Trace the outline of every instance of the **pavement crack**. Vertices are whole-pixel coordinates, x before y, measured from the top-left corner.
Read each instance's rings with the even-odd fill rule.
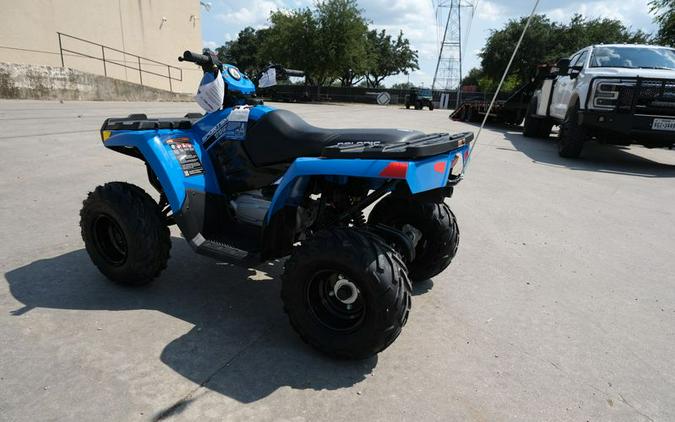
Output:
[[[654,422],[654,419],[639,410],[625,399],[623,395],[621,393],[617,393],[623,403],[631,408],[639,414],[644,417],[651,422]]]

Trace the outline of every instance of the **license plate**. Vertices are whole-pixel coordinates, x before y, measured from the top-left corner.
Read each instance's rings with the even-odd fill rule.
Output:
[[[675,119],[661,119],[657,118],[653,120],[652,125],[652,129],[656,130],[675,131]]]

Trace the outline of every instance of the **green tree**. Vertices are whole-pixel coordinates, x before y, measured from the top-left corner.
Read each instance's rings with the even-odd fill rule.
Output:
[[[234,64],[241,70],[253,77],[254,77],[261,71],[264,64],[260,61],[259,46],[262,33],[251,27],[247,27],[240,31],[235,40],[228,41],[222,46],[217,48],[216,52],[221,62]]]
[[[270,17],[270,25],[260,47],[261,57],[265,57],[270,61],[288,67],[304,70],[309,84],[326,85],[337,79],[341,79],[345,85],[351,85],[359,74],[365,72],[367,56],[366,44],[367,24],[356,4],[356,0],[328,0],[317,3],[315,12],[307,8],[288,12],[284,11],[273,12]]]
[[[576,51],[588,45],[602,43],[644,43],[650,41],[650,36],[641,31],[632,31],[617,20],[607,19],[585,19],[580,15],[574,15],[569,24],[563,24],[552,22],[544,15],[534,16],[511,68],[511,73],[516,75],[518,83],[523,83],[531,76],[537,64],[553,62],[562,57],[567,57]],[[510,20],[502,29],[492,31],[480,55],[482,68],[486,77],[493,81],[499,81],[528,18]]]
[[[357,6],[356,0],[328,0],[317,3],[315,15],[318,26],[318,34],[319,56],[328,79],[339,79],[342,86],[351,86],[362,78],[368,67],[367,32],[367,23],[360,10]]]
[[[402,83],[396,83],[391,86],[391,89],[406,90],[410,90],[408,89],[413,88],[416,86],[412,83],[408,82],[404,82]]]
[[[472,68],[464,78],[462,79],[461,84],[464,86],[479,86],[479,81],[483,76],[484,71],[480,68]]]
[[[655,41],[664,45],[675,46],[675,0],[652,0],[649,2],[650,8],[650,12],[655,15],[654,21],[660,26]]]
[[[313,12],[308,8],[289,11],[275,11],[269,16],[270,27],[266,29],[259,48],[260,56],[264,61],[281,65],[285,67],[303,70],[306,75],[306,80],[311,84],[323,82],[325,78],[325,66],[317,59],[318,39],[318,24]]]
[[[369,64],[366,79],[369,87],[379,87],[386,77],[402,73],[407,75],[410,71],[419,69],[418,60],[418,53],[410,47],[409,40],[403,37],[402,30],[398,35],[395,41],[389,36],[384,29],[380,31],[372,30],[368,32]]]
[[[320,0],[313,9],[305,8],[288,11],[275,11],[270,14],[268,28],[258,30],[248,27],[241,31],[235,39],[216,49],[222,61],[236,64],[247,73],[256,76],[265,65],[272,63],[304,71],[307,83],[314,85],[328,85],[337,82],[344,87],[359,84],[365,77],[370,86],[380,86],[385,77],[418,69],[417,52],[412,50],[408,41],[401,32],[395,40],[384,32],[368,31],[368,24],[355,0]]]

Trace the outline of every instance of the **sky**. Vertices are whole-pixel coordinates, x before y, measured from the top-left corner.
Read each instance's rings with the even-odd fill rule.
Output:
[[[386,29],[388,33],[398,34],[400,29],[410,41],[413,49],[418,50],[420,69],[407,76],[403,75],[387,78],[384,84],[409,81],[416,85],[431,86],[443,29],[438,27],[434,5],[440,0],[358,0],[359,6],[370,23],[371,29]],[[268,17],[271,11],[307,7],[313,4],[314,0],[203,0],[211,5],[209,12],[202,6],[201,21],[204,47],[214,48],[236,37],[238,32],[247,26],[261,28],[268,25]],[[491,30],[500,28],[510,19],[530,15],[534,0],[465,0],[476,5],[472,20],[470,16],[471,8],[464,8],[462,18],[463,34],[463,67],[465,74],[470,68],[480,66],[478,54]],[[579,13],[588,18],[604,17],[617,19],[634,30],[640,29],[652,33],[657,31],[649,13],[648,0],[541,0],[537,12],[547,14],[553,21],[568,22],[573,13]]]

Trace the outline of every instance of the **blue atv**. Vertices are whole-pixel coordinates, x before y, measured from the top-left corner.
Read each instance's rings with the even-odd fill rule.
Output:
[[[393,129],[321,129],[308,124],[292,112],[268,107],[255,97],[255,84],[234,66],[221,64],[212,52],[201,54],[186,51],[180,59],[202,66],[208,84],[222,83],[222,104],[206,115],[190,114],[180,118],[150,118],[142,114],[106,119],[100,131],[104,147],[141,160],[145,164],[150,184],[158,191],[158,202],[138,186],[123,182],[110,182],[98,187],[86,197],[81,212],[81,231],[87,251],[93,262],[108,279],[125,285],[142,285],[157,277],[166,267],[171,245],[169,226],[176,224],[194,251],[226,262],[250,267],[265,261],[288,257],[282,278],[281,296],[291,324],[305,342],[334,357],[364,358],[382,351],[396,339],[407,320],[411,304],[411,283],[433,277],[448,267],[458,248],[459,233],[455,217],[445,202],[461,179],[473,134],[425,134],[417,131]],[[367,219],[363,209],[375,204]]]

